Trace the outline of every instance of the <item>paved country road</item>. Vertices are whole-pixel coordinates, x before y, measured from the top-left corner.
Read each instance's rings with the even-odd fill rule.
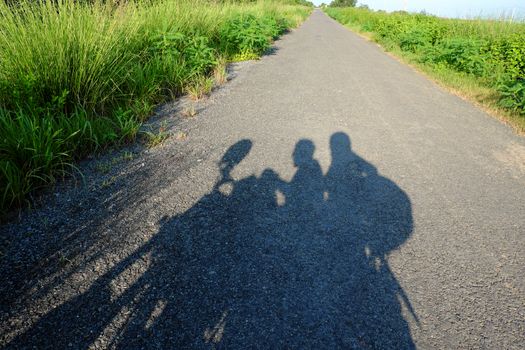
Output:
[[[47,197],[45,205],[0,228],[4,249],[0,264],[0,347],[52,349],[113,348],[337,349],[524,349],[525,343],[525,139],[472,105],[448,93],[317,10],[302,26],[276,43],[275,51],[261,60],[237,65],[234,78],[199,105],[200,113],[194,118],[180,118],[177,103],[165,106],[159,113],[187,136],[172,137],[159,147],[136,153],[134,159],[115,164],[108,175],[89,171],[97,161],[86,162],[86,186],[61,186]]]

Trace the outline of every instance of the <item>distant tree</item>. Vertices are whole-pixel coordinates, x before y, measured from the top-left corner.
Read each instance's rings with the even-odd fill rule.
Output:
[[[315,6],[311,1],[305,0],[287,0],[283,2],[286,3],[287,3],[300,5],[312,7],[316,7]]]
[[[358,7],[358,8],[363,9],[369,10],[370,9],[368,5],[364,4],[360,4]]]
[[[330,4],[329,6],[332,7],[355,7],[357,2],[357,0],[333,0]]]

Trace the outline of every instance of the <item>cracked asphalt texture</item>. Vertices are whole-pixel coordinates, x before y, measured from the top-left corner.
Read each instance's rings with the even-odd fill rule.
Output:
[[[477,108],[444,90],[316,10],[301,27],[277,41],[274,52],[258,61],[234,65],[233,79],[198,105],[199,114],[193,118],[180,117],[181,101],[165,105],[153,120],[168,120],[174,132],[184,132],[151,150],[129,147],[134,159],[118,161],[121,151],[82,164],[85,182],[69,180],[44,197],[42,207],[24,213],[18,221],[0,227],[3,255],[0,259],[0,347],[52,349],[71,348],[187,348],[408,349],[524,349],[525,338],[525,140]],[[98,173],[96,165],[106,160],[114,165],[108,174]]]

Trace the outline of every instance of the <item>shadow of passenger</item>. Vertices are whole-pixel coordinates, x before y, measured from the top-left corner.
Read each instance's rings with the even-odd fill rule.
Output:
[[[332,135],[330,142],[332,161],[325,179],[328,193],[326,218],[329,222],[329,233],[335,243],[332,247],[333,256],[341,260],[334,263],[334,272],[342,282],[332,293],[341,295],[344,300],[344,312],[347,317],[345,332],[352,334],[356,346],[366,348],[392,348],[401,349],[414,348],[407,322],[402,315],[402,306],[406,307],[411,315],[417,319],[406,296],[388,265],[387,255],[396,249],[408,239],[413,229],[410,199],[396,184],[377,173],[377,169],[352,151],[349,137],[344,133],[339,132]]]
[[[330,140],[332,162],[326,176],[314,156],[315,146],[310,140],[299,140],[292,157],[297,171],[290,182],[283,181],[276,172],[268,168],[258,177],[253,175],[238,180],[232,179],[231,172],[250,152],[252,145],[250,140],[241,140],[229,148],[219,163],[220,177],[210,192],[183,214],[163,219],[160,230],[151,240],[114,266],[86,291],[51,311],[8,345],[20,348],[36,345],[42,348],[87,348],[93,346],[125,348],[325,348],[406,349],[414,348],[407,320],[403,316],[403,309],[416,318],[408,299],[389,267],[388,254],[397,249],[410,237],[412,230],[411,204],[406,194],[391,181],[379,175],[374,167],[353,152],[347,134],[335,133]]]

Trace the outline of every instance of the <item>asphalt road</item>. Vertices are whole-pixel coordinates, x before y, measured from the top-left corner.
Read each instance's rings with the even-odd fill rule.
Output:
[[[165,105],[158,118],[169,121],[175,130],[185,132],[150,151],[137,150],[133,160],[116,162],[108,175],[96,171],[99,159],[82,165],[86,173],[85,186],[61,185],[45,199],[45,206],[23,215],[20,222],[2,226],[0,234],[7,239],[0,263],[0,348],[175,348],[413,349],[521,349],[525,348],[525,139],[472,105],[447,92],[316,10],[303,26],[277,42],[275,51],[259,61],[236,65],[233,79],[200,105],[196,118],[180,118],[180,103]]]

